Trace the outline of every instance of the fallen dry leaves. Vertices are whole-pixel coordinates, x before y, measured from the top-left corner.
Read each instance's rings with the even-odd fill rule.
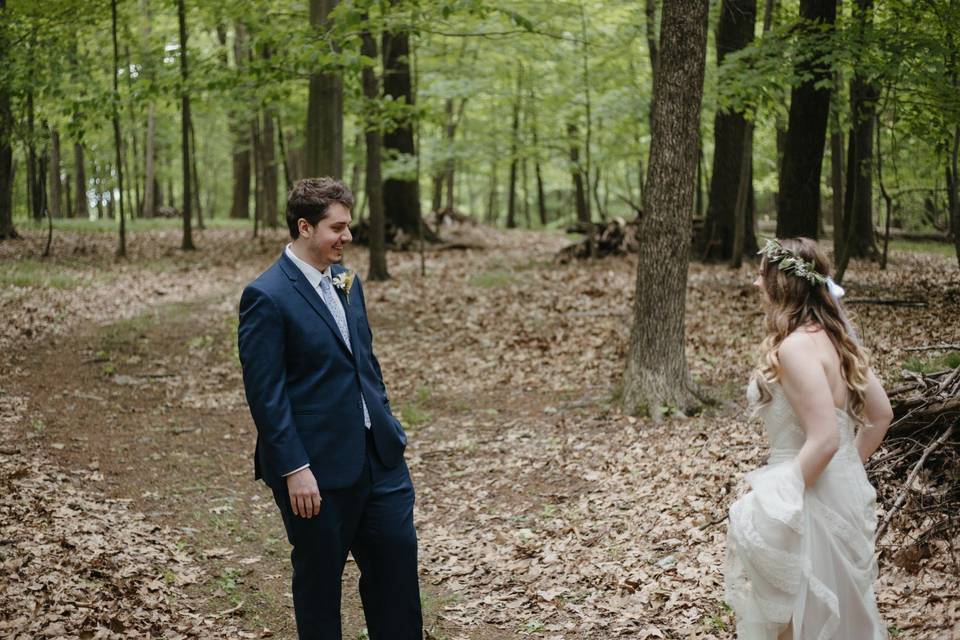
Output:
[[[760,312],[750,284],[751,270],[691,265],[687,300],[688,360],[695,379],[721,402],[702,416],[669,419],[657,425],[620,414],[616,401],[629,326],[636,263],[628,257],[560,266],[552,257],[568,241],[561,235],[475,230],[469,244],[484,242],[486,249],[427,252],[425,278],[420,278],[417,255],[391,255],[392,281],[364,284],[378,352],[395,409],[405,417],[410,437],[408,456],[418,492],[417,512],[423,580],[445,595],[438,606],[452,639],[532,636],[552,639],[732,637],[733,620],[722,602],[723,518],[742,475],[762,463],[766,445],[759,426],[742,416],[742,394],[760,331]],[[960,340],[960,277],[949,259],[896,253],[889,271],[855,263],[847,278],[848,298],[917,298],[927,301],[923,307],[852,306],[856,321],[884,379],[895,381],[907,347]],[[98,498],[94,487],[73,521],[110,522],[99,531],[119,559],[128,547],[139,562],[125,597],[145,599],[157,608],[156,629],[178,634],[177,625],[203,624],[177,592],[177,566],[188,577],[204,560],[179,556],[141,516]],[[894,632],[910,638],[942,638],[960,634],[959,583],[946,549],[917,563],[913,573],[884,562],[877,591],[882,613]],[[82,487],[87,470],[70,473],[33,464],[19,453],[1,457],[5,483],[35,478],[36,493],[20,502],[28,487],[4,493],[3,525],[22,537],[51,526],[38,519],[31,530],[18,523],[41,496],[45,488]],[[193,281],[210,277],[235,290],[280,251],[280,237],[261,250],[225,233],[222,241],[232,247],[210,263],[191,265]],[[49,589],[9,607],[7,618],[67,623],[81,614],[63,611]],[[43,541],[53,567],[62,567],[62,589],[75,589],[90,577],[53,533]],[[214,391],[184,378],[184,399],[211,408],[219,401]],[[116,311],[95,314],[87,287],[63,312],[96,321]],[[125,281],[111,277],[95,297],[108,297],[145,278],[133,263]],[[4,562],[30,568],[30,550],[1,545]],[[53,300],[55,292],[2,293],[4,300]],[[122,569],[105,573],[97,587],[109,595]],[[349,264],[365,274],[364,253],[355,249]],[[187,273],[159,273],[178,287]],[[128,525],[141,537],[113,535]],[[6,480],[18,469],[27,469],[22,479]],[[204,294],[195,290],[179,292],[184,299]],[[226,389],[232,403],[239,389]],[[175,579],[163,579],[170,566]]]

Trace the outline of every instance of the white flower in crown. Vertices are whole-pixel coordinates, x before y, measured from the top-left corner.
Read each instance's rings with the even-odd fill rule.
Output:
[[[350,293],[356,274],[353,270],[346,270],[335,276],[332,280],[333,285],[344,293],[348,306],[350,303]]]

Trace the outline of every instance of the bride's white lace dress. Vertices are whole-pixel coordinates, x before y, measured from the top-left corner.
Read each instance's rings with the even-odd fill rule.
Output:
[[[729,515],[725,576],[726,600],[735,613],[739,640],[776,639],[791,623],[793,640],[872,640],[888,637],[876,607],[873,585],[877,572],[874,550],[876,492],[869,482],[854,445],[854,426],[848,413],[838,409],[836,413],[841,442],[839,450],[813,486],[806,490],[796,457],[806,437],[793,410],[779,385],[773,384],[771,402],[759,410],[769,439],[771,452],[768,464],[746,476],[752,490],[732,504]],[[753,381],[748,389],[748,400],[755,405],[760,394]]]

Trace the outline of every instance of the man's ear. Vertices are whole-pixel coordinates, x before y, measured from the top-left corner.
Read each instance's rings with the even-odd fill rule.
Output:
[[[298,228],[300,235],[309,238],[311,233],[313,229],[305,218],[299,218],[297,222]]]

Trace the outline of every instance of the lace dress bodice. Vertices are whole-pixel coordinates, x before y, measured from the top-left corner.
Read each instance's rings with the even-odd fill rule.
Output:
[[[760,393],[756,380],[751,380],[747,389],[747,401],[762,420],[770,445],[770,461],[774,462],[794,456],[804,444],[806,437],[803,429],[795,412],[779,384],[770,385],[772,399],[766,404],[759,407]],[[853,421],[848,412],[839,408],[835,408],[838,430],[840,437],[840,449],[847,450],[853,447],[855,432]]]

